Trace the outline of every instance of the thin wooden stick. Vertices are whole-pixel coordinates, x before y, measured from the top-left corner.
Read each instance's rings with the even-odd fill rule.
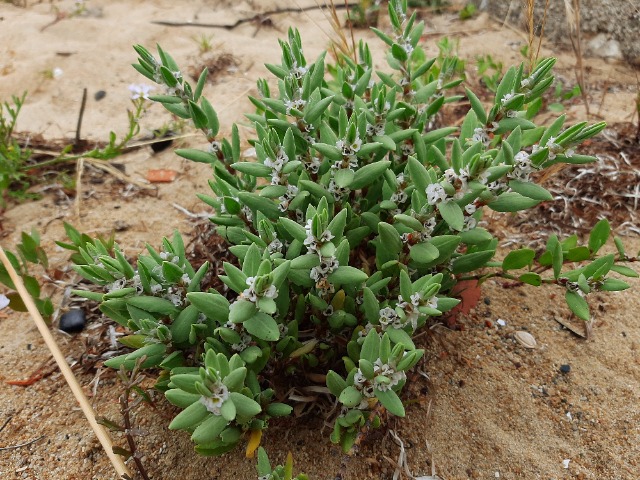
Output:
[[[113,452],[113,444],[106,430],[96,421],[95,414],[82,389],[44,321],[31,297],[26,290],[21,278],[17,273],[5,253],[4,249],[0,245],[0,259],[7,270],[19,294],[56,362],[88,421],[120,478],[125,479],[131,479],[131,473],[124,463],[122,458]]]

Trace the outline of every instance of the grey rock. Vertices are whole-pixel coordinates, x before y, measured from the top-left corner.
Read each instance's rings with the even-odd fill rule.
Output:
[[[80,309],[72,309],[62,315],[60,319],[59,325],[59,329],[67,333],[75,333],[79,332],[83,330],[86,324],[86,316],[84,311]]]
[[[606,34],[600,33],[587,42],[587,51],[589,54],[603,58],[611,58],[621,60],[624,58],[622,52],[619,42],[614,39],[608,38]]]

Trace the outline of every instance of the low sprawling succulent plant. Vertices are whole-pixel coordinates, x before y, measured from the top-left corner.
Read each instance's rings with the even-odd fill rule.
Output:
[[[145,355],[144,367],[160,367],[158,387],[166,391],[167,400],[184,409],[170,426],[190,432],[199,453],[218,454],[233,448],[246,433],[262,431],[270,418],[291,413],[284,387],[300,380],[299,372],[326,379],[328,390],[342,404],[331,438],[348,452],[366,430],[380,425],[388,414],[405,416],[401,394],[409,371],[424,355],[411,339],[420,329],[437,321],[460,301],[449,295],[461,275],[484,279],[495,275],[533,285],[554,284],[564,288],[569,306],[578,317],[590,319],[585,295],[594,290],[627,289],[625,282],[607,277],[611,270],[628,276],[636,273],[616,263],[627,259],[619,243],[619,253],[598,257],[598,251],[611,234],[606,220],[597,224],[586,247],[574,236],[562,242],[552,235],[544,252],[522,249],[510,252],[502,262],[493,262],[498,240],[480,225],[484,207],[502,212],[522,211],[552,197],[531,175],[559,162],[584,163],[595,159],[574,152],[578,144],[602,131],[604,124],[579,123],[567,128],[564,115],[547,127],[534,125],[528,109],[552,83],[553,59],[544,59],[527,75],[522,65],[507,70],[488,111],[470,89],[465,92],[471,107],[460,128],[439,125],[438,111],[447,103],[464,97],[445,94],[462,80],[448,81],[430,71],[436,61],[415,62],[424,55],[419,45],[424,26],[406,13],[406,0],[389,1],[392,35],[373,30],[389,47],[387,59],[393,73],[374,71],[370,48],[362,41],[356,54],[339,58],[327,80],[324,54],[311,64],[304,57],[298,32],[292,29],[282,46],[282,63],[266,66],[277,78],[277,94],[272,94],[266,81],[258,81],[260,98],[251,98],[257,112],[246,115],[255,128],[255,162],[242,158],[238,128],[233,126],[230,140],[218,138],[219,122],[212,104],[202,96],[206,70],[193,88],[183,77],[171,56],[158,47],[159,60],[141,46],[134,47],[139,55],[137,71],[166,89],[165,94],[150,97],[179,117],[191,120],[206,136],[209,150],[181,149],[178,156],[212,165],[211,195],[198,196],[215,210],[212,220],[239,262],[224,264],[224,291],[200,290],[207,263],[196,271],[188,263],[180,234],[163,241],[160,253],[150,247],[133,268],[116,247],[113,253],[95,243],[80,251],[87,264],[75,266],[79,273],[107,289],[106,293],[77,292],[99,302],[102,312],[134,332],[120,341],[135,351],[108,361],[107,366],[130,366]]]

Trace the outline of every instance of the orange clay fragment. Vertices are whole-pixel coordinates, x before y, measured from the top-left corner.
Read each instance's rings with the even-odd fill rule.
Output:
[[[147,174],[147,180],[151,183],[169,183],[174,181],[176,177],[178,172],[174,170],[166,169],[155,169],[153,170],[149,170]]]

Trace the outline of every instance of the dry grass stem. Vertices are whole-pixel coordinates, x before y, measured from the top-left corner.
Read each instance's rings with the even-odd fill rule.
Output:
[[[570,32],[569,36],[576,59],[576,64],[574,71],[576,79],[581,91],[581,95],[587,115],[590,115],[589,105],[587,95],[584,73],[583,55],[581,43],[581,7],[580,0],[564,0],[565,10],[567,14],[567,20]]]
[[[113,452],[113,443],[103,426],[97,423],[95,413],[59,347],[55,341],[50,331],[39,312],[32,298],[28,293],[21,278],[17,273],[5,253],[4,249],[0,246],[0,260],[4,265],[29,313],[32,318],[76,399],[80,405],[84,414],[120,478],[131,478],[131,473],[120,457]]]

